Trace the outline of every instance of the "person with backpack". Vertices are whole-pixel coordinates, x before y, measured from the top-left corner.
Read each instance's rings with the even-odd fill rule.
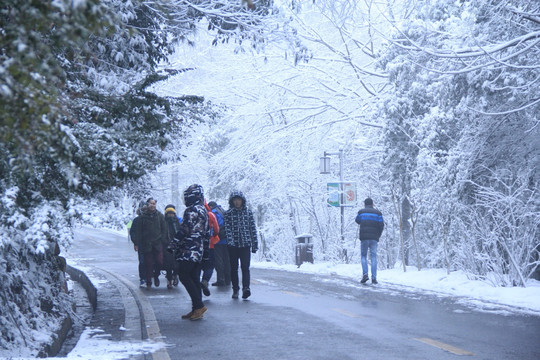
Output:
[[[229,254],[231,270],[231,277],[233,293],[232,298],[237,299],[239,295],[239,278],[238,274],[239,260],[242,273],[242,298],[246,299],[251,295],[250,284],[250,268],[251,253],[256,253],[258,249],[257,230],[253,214],[251,210],[247,208],[245,195],[240,191],[234,191],[230,194],[229,201],[229,209],[225,214],[225,224],[227,243]]]
[[[207,210],[209,218],[210,236],[210,240],[208,254],[208,259],[203,260],[202,265],[202,269],[203,273],[202,278],[201,285],[204,296],[210,296],[210,291],[208,287],[211,278],[214,270],[215,262],[215,257],[214,246],[220,240],[218,235],[220,228],[217,219],[215,215],[211,210],[209,206],[205,200],[204,205],[206,210]]]
[[[202,186],[197,184],[193,184],[184,191],[184,203],[186,208],[183,214],[183,220],[174,238],[168,245],[167,250],[173,253],[178,264],[179,278],[191,298],[192,307],[191,311],[184,315],[182,315],[182,319],[197,320],[202,319],[204,314],[207,310],[202,301],[202,292],[200,280],[201,276],[201,262],[208,257],[208,253],[210,236],[208,217],[208,213],[204,206],[204,195]]]
[[[375,209],[373,204],[373,200],[369,197],[364,200],[365,207],[359,211],[354,221],[360,225],[359,236],[361,243],[361,262],[363,274],[361,281],[364,285],[369,279],[368,273],[367,252],[370,251],[371,265],[372,284],[377,284],[377,251],[379,239],[384,229],[384,222],[382,214],[379,210]]]
[[[216,270],[216,281],[210,285],[221,287],[226,286],[230,286],[231,280],[231,273],[229,255],[227,245],[227,239],[225,233],[224,217],[225,211],[223,208],[214,201],[210,201],[208,204],[212,212],[216,217],[219,227],[218,242],[214,244],[215,272]]]

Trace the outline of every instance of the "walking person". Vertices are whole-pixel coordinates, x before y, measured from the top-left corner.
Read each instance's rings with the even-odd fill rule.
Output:
[[[144,260],[144,253],[139,245],[140,239],[140,224],[138,224],[141,219],[142,210],[146,205],[145,201],[141,201],[137,209],[136,214],[137,215],[133,220],[129,229],[129,237],[132,242],[134,246],[134,250],[138,253],[138,270],[140,282],[140,287],[146,287],[146,274]]]
[[[163,246],[165,249],[168,245],[174,238],[179,229],[180,223],[181,223],[180,219],[177,215],[175,206],[171,204],[166,206],[164,211],[165,215],[165,219],[167,226],[167,238]],[[166,272],[167,284],[167,289],[172,289],[173,287],[178,285],[178,271],[176,261],[171,253],[167,251],[163,251],[163,268]]]
[[[183,216],[183,220],[174,238],[167,248],[173,253],[178,264],[179,278],[191,298],[192,308],[190,312],[182,316],[182,319],[198,320],[203,318],[203,315],[207,310],[202,301],[202,293],[200,281],[201,271],[201,264],[203,257],[207,257],[209,242],[209,236],[208,213],[204,206],[204,197],[202,185],[193,184],[184,191],[184,202],[186,206]]]
[[[377,284],[377,251],[379,239],[384,229],[384,222],[382,214],[380,211],[374,208],[373,200],[369,197],[364,200],[365,207],[359,211],[354,221],[360,225],[359,236],[361,243],[361,262],[363,274],[361,281],[363,285],[369,280],[368,271],[367,254],[369,249],[371,262],[371,279],[373,284]]]
[[[234,191],[230,194],[229,201],[229,209],[225,214],[225,224],[227,243],[229,253],[231,272],[231,277],[233,293],[232,298],[237,299],[239,295],[239,278],[238,274],[239,260],[242,273],[242,298],[246,299],[251,295],[250,286],[250,268],[251,253],[256,253],[258,249],[257,232],[254,217],[252,211],[246,207],[246,199],[243,193],[239,191]]]
[[[231,275],[229,255],[227,245],[227,241],[225,233],[225,229],[224,220],[225,210],[214,201],[208,203],[212,213],[216,216],[219,227],[220,227],[218,235],[219,241],[214,246],[215,267],[216,275],[216,282],[212,283],[212,286],[230,286],[231,280]]]
[[[164,215],[156,209],[157,201],[150,197],[146,202],[145,206],[141,210],[141,215],[134,220],[131,229],[131,235],[137,251],[144,256],[144,261],[145,281],[147,289],[151,289],[153,277],[156,288],[160,285],[159,276],[163,261],[163,247],[162,243],[167,237],[167,230]]]
[[[205,200],[204,205],[206,210],[207,210],[209,218],[210,238],[209,248],[208,253],[208,259],[203,259],[202,264],[202,270],[203,272],[201,284],[203,294],[206,296],[210,296],[209,283],[213,273],[215,264],[215,255],[214,246],[219,240],[219,236],[218,236],[220,229],[217,219],[215,215],[211,210],[209,206]]]

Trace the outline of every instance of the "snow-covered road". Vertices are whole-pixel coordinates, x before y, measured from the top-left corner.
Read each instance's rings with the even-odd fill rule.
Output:
[[[108,339],[98,332],[102,342],[114,347],[102,357],[96,356],[95,347],[87,351],[88,358],[122,359],[121,343],[126,345],[124,357],[135,358],[137,353],[152,352],[152,358],[164,360],[182,358],[259,359],[356,359],[361,358],[388,359],[449,359],[459,355],[472,355],[492,359],[537,359],[540,355],[536,334],[540,326],[540,316],[479,311],[455,298],[405,291],[393,285],[382,283],[378,286],[365,286],[343,276],[252,268],[252,296],[249,301],[231,300],[229,289],[212,289],[211,297],[205,297],[205,304],[209,309],[203,321],[195,322],[181,320],[179,316],[190,309],[189,297],[182,287],[169,290],[165,287],[149,290],[137,288],[136,255],[124,236],[97,230],[87,229],[78,233],[78,241],[70,251],[73,262],[98,278],[98,287],[112,285],[117,288],[126,310],[125,317],[114,320],[119,324],[107,324],[109,328],[122,330]],[[98,341],[96,336],[86,336],[75,349],[79,358],[84,357],[85,342]],[[139,340],[132,338],[139,335],[133,313],[140,316],[142,328]]]

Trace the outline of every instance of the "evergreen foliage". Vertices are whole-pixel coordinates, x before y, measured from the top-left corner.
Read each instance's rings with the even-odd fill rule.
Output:
[[[145,90],[157,79],[168,74],[156,74],[156,65],[166,59],[176,43],[170,39],[179,39],[190,32],[195,18],[174,19],[169,16],[169,1],[149,3],[140,0],[130,1],[6,0],[0,6],[0,200],[0,259],[2,279],[0,290],[4,304],[9,304],[9,308],[2,309],[0,349],[22,348],[36,355],[46,338],[33,338],[29,333],[38,327],[44,335],[51,335],[71,311],[71,304],[53,253],[58,243],[63,250],[69,245],[73,199],[76,195],[88,198],[138,179],[164,161],[163,151],[171,141],[177,142],[182,138],[184,129],[214,113],[204,99],[195,97],[175,98],[162,98]],[[36,274],[41,274],[41,281],[36,283]],[[39,325],[44,320],[47,326]]]

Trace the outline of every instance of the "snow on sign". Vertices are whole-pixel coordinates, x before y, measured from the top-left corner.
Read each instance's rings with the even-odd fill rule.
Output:
[[[330,206],[338,207],[343,206],[356,206],[357,200],[356,182],[343,182],[343,197],[341,197],[340,184],[339,182],[334,182],[332,183],[327,183],[328,198],[327,202],[329,207]]]

